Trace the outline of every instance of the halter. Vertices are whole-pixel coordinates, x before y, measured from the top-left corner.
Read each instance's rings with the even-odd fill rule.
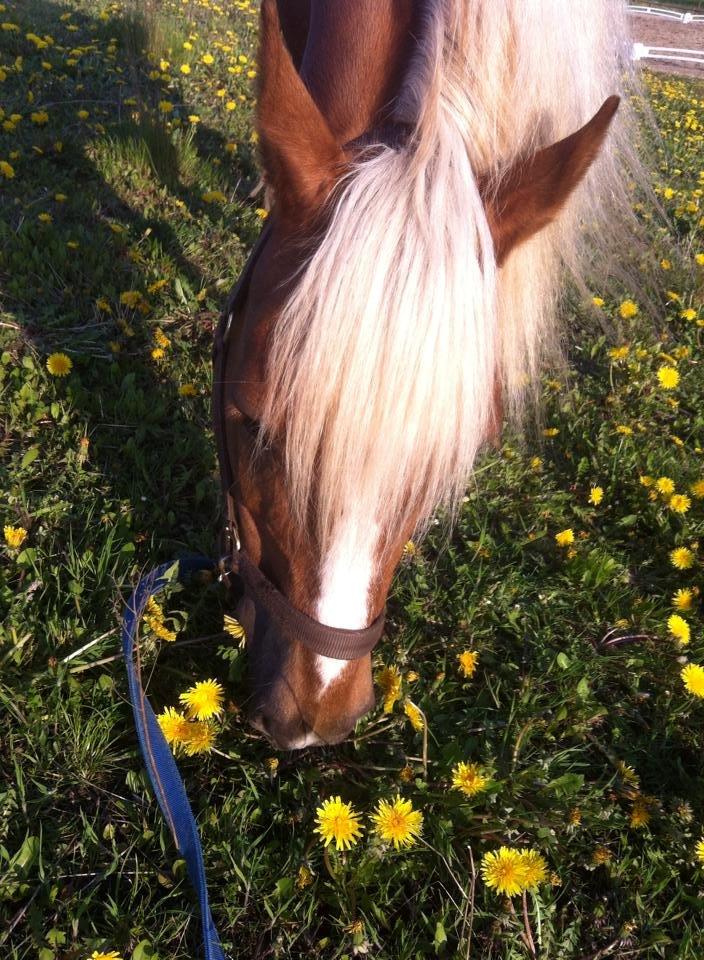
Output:
[[[224,396],[225,373],[233,319],[237,311],[242,309],[247,297],[254,268],[270,235],[269,225],[265,225],[237,282],[231,292],[215,333],[213,351],[213,383],[212,402],[214,431],[217,447],[221,482],[226,511],[226,522],[223,533],[226,555],[222,565],[225,576],[237,576],[244,588],[245,597],[238,608],[240,619],[251,621],[243,624],[246,634],[258,612],[263,613],[276,626],[279,633],[287,638],[301,643],[315,654],[341,660],[356,660],[370,653],[382,635],[385,617],[384,610],[368,627],[361,629],[336,628],[323,624],[294,607],[288,599],[249,558],[240,541],[234,493],[235,477],[227,450]],[[345,144],[345,150],[363,150],[381,144],[398,150],[405,145],[412,131],[407,124],[384,124]]]

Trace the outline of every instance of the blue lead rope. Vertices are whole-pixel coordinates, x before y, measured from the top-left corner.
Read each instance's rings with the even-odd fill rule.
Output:
[[[140,619],[149,599],[160,592],[172,579],[174,563],[164,563],[140,580],[129,601],[123,618],[122,639],[130,695],[141,752],[153,788],[163,814],[170,828],[177,847],[186,863],[188,875],[199,899],[205,960],[226,960],[213,920],[209,904],[202,849],[197,827],[185,788],[172,754],[142,687],[139,665],[139,650],[134,647]],[[193,573],[214,568],[214,562],[201,556],[178,561],[178,577],[182,582]]]

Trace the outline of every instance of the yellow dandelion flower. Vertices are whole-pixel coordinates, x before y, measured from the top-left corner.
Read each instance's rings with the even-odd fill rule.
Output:
[[[420,835],[423,821],[422,812],[414,810],[410,800],[403,800],[398,794],[393,801],[379,800],[376,811],[371,816],[377,835],[385,842],[392,843],[397,848],[411,846]]]
[[[384,713],[391,713],[395,703],[400,697],[402,676],[396,667],[390,666],[381,670],[377,676],[377,682],[381,689],[384,695]]]
[[[655,482],[653,478],[647,475],[639,475],[639,481],[644,487],[648,488],[652,486],[654,482]]]
[[[53,218],[51,214],[46,212],[43,212],[38,215],[37,219],[42,223],[50,224],[53,222]]]
[[[460,762],[453,767],[452,774],[452,784],[454,788],[471,797],[485,790],[490,782],[490,778],[484,774],[478,764],[470,763]]]
[[[612,852],[603,846],[597,846],[592,855],[592,863],[596,866],[603,865],[611,861],[612,857]]]
[[[165,739],[170,746],[175,747],[181,746],[189,739],[189,729],[191,725],[185,716],[172,707],[166,707],[161,714],[157,715],[157,720]]]
[[[0,173],[4,178],[9,179],[13,179],[15,176],[15,170],[9,162],[2,160],[0,163]]]
[[[202,62],[207,65],[210,65],[214,63],[214,59],[213,55],[209,53],[204,53],[201,58]]]
[[[160,101],[158,107],[161,113],[167,115],[172,113],[174,109],[174,105],[172,102],[164,100],[165,101]]]
[[[466,678],[471,678],[474,674],[476,670],[479,657],[478,651],[466,650],[457,655],[460,670]]]
[[[5,525],[3,531],[5,542],[8,548],[13,550],[18,549],[24,542],[27,536],[27,530],[23,527],[19,526]]]
[[[683,611],[687,611],[691,609],[694,597],[693,591],[687,588],[683,588],[676,591],[672,598],[672,603],[675,608]]]
[[[668,502],[668,506],[676,513],[683,514],[689,510],[691,506],[691,500],[687,495],[681,494],[674,494]]]
[[[700,864],[704,865],[704,838],[698,841],[695,847],[695,856],[697,860]]]
[[[208,191],[202,194],[202,200],[206,203],[225,203],[227,198],[223,192],[218,190],[211,190],[213,191]]]
[[[404,711],[414,730],[420,732],[424,730],[425,726],[425,720],[422,712],[411,700],[406,700],[404,704]]]
[[[608,355],[612,360],[619,361],[623,360],[627,358],[630,351],[629,345],[623,345],[619,347],[612,348],[608,351]]]
[[[523,873],[522,881],[524,890],[529,891],[535,890],[540,884],[545,882],[548,878],[548,869],[546,861],[539,852],[532,850],[526,850],[521,853],[521,865]]]
[[[633,300],[627,299],[622,302],[619,307],[619,313],[622,319],[631,319],[638,314],[638,306]]]
[[[116,951],[112,951],[106,952],[102,951],[94,950],[90,957],[90,960],[121,960],[121,954]]]
[[[355,812],[351,804],[342,801],[340,795],[325,800],[321,806],[317,808],[316,813],[317,826],[314,832],[319,834],[326,847],[334,840],[337,850],[346,850],[356,843],[362,833],[359,815]]]
[[[519,851],[504,846],[495,851],[488,852],[483,856],[481,864],[481,874],[487,886],[500,894],[510,897],[521,893],[524,889],[523,878],[523,859]]]
[[[677,614],[673,614],[668,619],[667,624],[670,634],[678,640],[681,644],[686,645],[690,643],[690,627],[686,620]]]
[[[637,797],[634,801],[631,811],[630,819],[629,823],[632,828],[637,829],[644,827],[649,823],[651,816],[647,801],[642,797]]]
[[[704,667],[697,664],[687,664],[681,671],[681,678],[688,692],[697,697],[704,698]]]
[[[558,546],[565,547],[574,543],[574,533],[572,528],[568,528],[555,534],[555,540]]]
[[[629,425],[618,424],[616,427],[616,432],[621,435],[626,436],[630,436],[633,434],[633,430]]]
[[[590,488],[589,501],[592,505],[597,506],[602,502],[604,495],[604,489],[600,486],[594,486]]]
[[[543,429],[543,436],[547,438],[553,438],[557,436],[560,432],[559,428],[555,427],[552,427]]]
[[[669,555],[671,564],[677,569],[684,571],[690,569],[694,563],[694,554],[688,547],[679,547],[671,551]]]
[[[657,479],[655,486],[658,492],[666,496],[673,495],[675,488],[674,482],[668,477],[661,477]]]
[[[47,358],[46,365],[48,372],[53,376],[61,377],[65,376],[71,371],[73,364],[71,359],[64,353],[57,352],[52,354]]]
[[[704,253],[699,253],[695,254],[695,260],[698,265],[703,266],[704,266]]]
[[[186,383],[179,386],[178,390],[178,394],[183,397],[192,397],[197,396],[198,392],[194,384],[190,383]]]
[[[245,633],[244,628],[240,622],[232,616],[225,614],[223,628],[226,633],[234,639],[242,641],[245,637]]]
[[[700,480],[693,483],[690,487],[690,491],[696,499],[704,499],[704,480]]]
[[[680,379],[680,375],[676,368],[668,365],[664,365],[657,370],[657,378],[662,388],[667,390],[674,389],[678,386]]]
[[[600,308],[604,306],[605,302],[603,298],[596,296],[592,297],[592,303],[595,307]]]
[[[576,827],[580,825],[582,821],[582,816],[580,808],[574,808],[569,811],[568,818],[568,822],[570,826]]]
[[[689,321],[697,319],[697,310],[691,308],[687,308],[680,311],[680,317],[684,319]]]
[[[180,67],[180,72],[184,75],[188,75],[191,73],[191,69],[190,65],[186,63],[187,64],[182,64]]]
[[[212,725],[206,721],[196,721],[188,724],[187,737],[183,745],[187,755],[192,756],[204,753],[210,752],[214,746],[215,738],[215,731]]]
[[[186,709],[190,719],[205,720],[222,713],[222,706],[224,695],[224,690],[220,683],[212,679],[197,683],[186,691],[179,695],[179,699]]]

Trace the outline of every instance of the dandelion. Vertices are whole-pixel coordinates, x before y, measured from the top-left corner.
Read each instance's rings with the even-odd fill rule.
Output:
[[[627,425],[620,424],[616,426],[616,432],[621,435],[626,436],[631,436],[633,433],[633,429]]]
[[[687,588],[683,588],[676,591],[672,598],[672,605],[677,609],[684,611],[690,610],[692,606],[694,595],[693,591]]]
[[[191,72],[191,68],[189,64],[185,63],[180,66],[180,72],[184,75],[189,75]]]
[[[84,120],[88,119],[90,114],[87,110],[83,109],[82,109],[77,112],[77,117],[82,120]]]
[[[616,348],[611,348],[608,352],[609,357],[613,360],[618,361],[623,360],[627,358],[631,348],[627,345],[623,345]]]
[[[619,313],[622,319],[626,320],[635,317],[638,313],[638,307],[633,300],[627,299],[622,302],[619,307]]]
[[[675,513],[684,514],[691,508],[691,500],[687,495],[681,494],[674,494],[669,500],[668,505]]]
[[[704,499],[704,480],[700,480],[693,483],[690,487],[690,491],[696,499]]]
[[[551,427],[543,429],[543,436],[547,438],[553,438],[560,434],[559,428],[555,427]]]
[[[603,298],[596,296],[592,297],[592,303],[595,307],[600,308],[604,307],[605,302]]]
[[[192,397],[197,396],[198,391],[194,384],[190,383],[186,383],[179,386],[178,390],[178,394],[182,397]]]
[[[223,192],[218,190],[212,190],[202,194],[202,199],[204,202],[209,204],[214,203],[225,203],[227,198]]]
[[[48,122],[49,118],[47,111],[37,111],[30,114],[30,118],[33,123],[39,126],[43,126]]]
[[[161,113],[167,115],[172,113],[174,109],[174,104],[169,101],[164,100],[160,101],[158,106]]]
[[[187,755],[192,756],[204,753],[210,752],[214,746],[215,736],[215,731],[212,725],[205,721],[197,721],[188,724],[187,737],[184,743],[184,748]]]
[[[690,308],[685,308],[680,313],[681,318],[689,321],[697,319],[697,310]]]
[[[704,698],[704,667],[697,664],[687,664],[682,670],[680,675],[687,691],[693,695],[700,698]]]
[[[688,547],[679,547],[671,551],[669,555],[671,564],[677,569],[682,571],[690,569],[694,563],[694,554]]]
[[[659,368],[657,372],[658,381],[663,389],[667,390],[674,389],[678,386],[680,379],[680,375],[676,368],[666,365]]]
[[[391,803],[385,800],[380,800],[372,817],[377,835],[385,842],[392,843],[396,849],[411,846],[420,835],[423,821],[422,812],[414,810],[410,800],[404,800],[398,795]]]
[[[421,733],[425,727],[425,722],[423,714],[419,708],[410,700],[406,700],[404,704],[404,711],[414,730]]]
[[[14,550],[18,549],[24,542],[27,536],[27,531],[24,527],[20,526],[5,525],[3,531],[5,542],[8,548]]]
[[[668,619],[667,624],[670,634],[682,644],[687,645],[690,641],[690,627],[686,620],[677,614],[673,614]]]
[[[197,683],[186,691],[179,695],[179,699],[187,711],[189,719],[206,720],[222,713],[222,704],[224,696],[224,691],[220,683],[211,679]]]
[[[603,846],[597,846],[592,855],[592,863],[596,866],[604,865],[612,860],[612,852]]]
[[[396,667],[390,666],[381,670],[377,677],[377,682],[381,689],[384,695],[384,713],[391,713],[395,702],[400,698],[401,688],[401,675]]]
[[[651,819],[651,815],[649,810],[647,801],[642,797],[637,797],[633,804],[630,817],[630,826],[635,829],[639,829],[647,825]]]
[[[489,888],[509,897],[514,896],[522,892],[524,888],[523,879],[523,860],[520,852],[510,848],[502,847],[497,851],[492,851],[485,854],[482,859],[481,872],[484,881]]]
[[[52,354],[47,358],[46,365],[48,372],[53,376],[61,377],[65,376],[71,371],[73,364],[71,359],[65,354],[61,352],[57,352]]]
[[[241,623],[233,617],[225,613],[223,628],[226,633],[234,639],[241,640],[245,638],[245,630]]]
[[[574,533],[572,528],[568,528],[555,534],[555,541],[559,547],[565,547],[574,543]]]
[[[90,957],[90,960],[121,960],[121,955],[116,951],[103,952],[103,951],[94,950]]]
[[[528,850],[521,853],[522,860],[523,880],[523,889],[527,891],[535,890],[539,885],[548,879],[548,869],[546,861],[539,852],[532,850]]]
[[[470,763],[460,762],[453,767],[452,774],[452,787],[471,797],[485,790],[491,779],[484,774],[478,764]]]
[[[342,801],[340,795],[326,800],[316,811],[317,826],[314,831],[320,835],[326,848],[334,839],[337,850],[346,850],[356,843],[362,833],[359,815],[355,812],[351,804]]]
[[[2,160],[4,161],[0,161],[0,174],[6,179],[13,179],[15,176],[15,170],[9,162]]]
[[[658,492],[666,496],[673,495],[675,488],[674,482],[669,477],[661,477],[657,479],[655,486]]]
[[[476,670],[479,657],[478,651],[466,650],[457,655],[460,670],[466,678],[471,678],[474,674]]]
[[[165,739],[170,746],[175,747],[181,746],[188,740],[190,724],[186,717],[172,707],[167,707],[156,717]]]
[[[43,212],[38,214],[38,218],[39,222],[47,224],[51,224],[53,222],[53,218],[51,214],[47,212]]]
[[[602,502],[604,495],[604,489],[600,486],[594,486],[590,488],[589,501],[592,505],[597,506]]]
[[[697,860],[700,864],[704,865],[704,838],[698,841],[695,847],[695,856]]]

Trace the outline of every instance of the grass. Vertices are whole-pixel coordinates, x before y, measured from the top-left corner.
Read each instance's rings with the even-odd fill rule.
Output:
[[[168,594],[163,617],[179,636],[175,644],[146,644],[153,704],[171,706],[194,680],[215,676],[225,685],[228,708],[218,730],[217,753],[179,760],[201,825],[216,921],[232,957],[477,957],[526,958],[522,905],[493,894],[478,874],[482,855],[503,845],[540,850],[553,877],[526,901],[539,956],[569,960],[606,957],[699,958],[704,952],[704,875],[694,853],[704,818],[701,766],[704,709],[679,679],[683,662],[704,663],[700,594],[704,511],[689,487],[704,478],[702,335],[704,289],[701,150],[704,86],[652,76],[649,93],[663,137],[653,181],[671,220],[664,231],[647,208],[654,248],[670,252],[656,284],[655,325],[619,318],[620,299],[571,307],[570,370],[544,380],[546,437],[510,438],[485,456],[454,531],[442,527],[405,556],[390,599],[389,626],[374,663],[399,671],[401,698],[362,721],[353,739],[337,748],[276,757],[242,720],[246,667],[240,647],[222,632],[222,601],[217,586]],[[183,960],[200,955],[193,896],[140,764],[117,644],[121,599],[142,570],[188,549],[215,554],[220,505],[208,400],[212,333],[222,302],[260,228],[251,119],[256,13],[247,1],[219,8],[205,0],[138,5],[75,0],[3,0],[0,39],[0,157],[15,174],[0,173],[0,346],[2,523],[28,530],[24,544],[4,548],[0,565],[0,698],[4,719],[0,753],[0,951],[11,960],[85,960],[93,950],[115,951],[126,960]],[[375,803],[400,791],[424,814],[423,842],[397,853],[367,835]],[[346,854],[324,854],[314,828],[316,806],[338,793],[364,815],[365,839]],[[691,644],[682,648],[667,630],[674,591],[691,588]],[[460,761],[480,763],[491,784],[470,800],[451,787],[452,769]],[[669,477],[692,504],[680,515],[648,479]],[[45,359],[59,350],[74,363],[66,379],[49,376]],[[694,567],[678,572],[668,558],[678,545],[693,549]],[[462,677],[456,655],[469,648],[480,655],[474,677]],[[422,708],[428,727],[416,732],[402,709],[407,698]],[[664,391],[656,376],[661,367],[676,367],[680,385]],[[573,545],[557,546],[556,533],[573,529]],[[598,507],[588,499],[595,484],[605,493]],[[613,629],[623,645],[601,644]],[[639,803],[649,822],[632,823]],[[607,344],[601,328],[621,331]]]

